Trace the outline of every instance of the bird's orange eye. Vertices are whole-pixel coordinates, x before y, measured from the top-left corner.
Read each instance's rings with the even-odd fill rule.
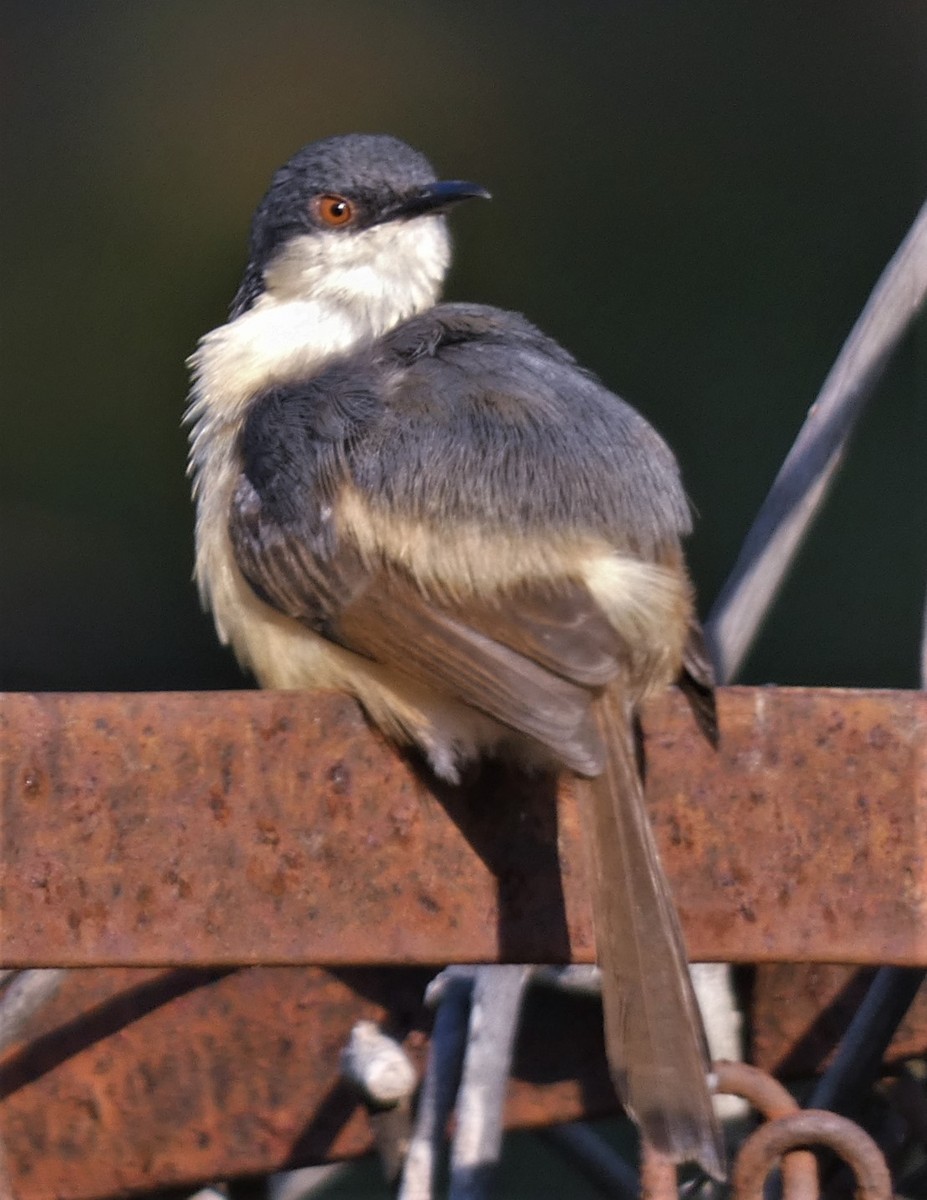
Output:
[[[345,197],[335,194],[324,194],[315,198],[313,203],[316,214],[325,224],[334,227],[343,226],[349,223],[354,217],[354,206]]]

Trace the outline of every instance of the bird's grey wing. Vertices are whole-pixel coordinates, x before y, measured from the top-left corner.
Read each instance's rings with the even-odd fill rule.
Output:
[[[618,670],[617,644],[600,613],[582,597],[571,607],[568,587],[555,598],[564,619],[545,606],[548,599],[521,588],[517,604],[480,602],[471,609],[464,603],[440,602],[426,595],[406,573],[394,566],[370,567],[354,545],[328,528],[321,534],[276,520],[247,479],[241,479],[230,512],[230,531],[238,565],[256,592],[273,607],[338,644],[487,715],[544,746],[562,764],[587,775],[601,769],[601,748],[589,714],[593,694],[587,683]],[[337,494],[329,502],[320,497],[319,507],[337,509]]]
[[[338,527],[338,512],[346,488],[357,488],[352,466],[360,447],[383,418],[378,377],[354,370],[271,390],[254,405],[242,435],[243,469],[230,507],[229,528],[237,563],[254,590],[269,604],[335,642],[472,707],[542,744],[563,764],[586,774],[601,769],[601,753],[589,715],[592,690],[620,669],[621,646],[611,626],[581,584],[566,579],[555,586],[525,584],[497,596],[465,600],[427,595],[399,564],[369,559]],[[453,536],[453,525],[439,536]]]

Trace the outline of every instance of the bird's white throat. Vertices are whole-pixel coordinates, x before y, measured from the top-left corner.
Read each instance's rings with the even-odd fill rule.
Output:
[[[311,298],[342,310],[357,324],[360,336],[377,336],[402,320],[435,303],[450,261],[450,244],[445,219],[434,214],[404,221],[388,222],[358,231],[302,234],[288,241],[266,269],[264,277],[267,297],[282,302]]]
[[[202,426],[216,420],[237,420],[254,395],[270,386],[315,373],[330,360],[384,334],[401,321],[432,306],[437,300],[450,260],[450,244],[444,217],[430,215],[403,222],[385,223],[360,231],[297,235],[286,244],[265,271],[265,290],[249,311],[204,336],[190,361],[193,377],[189,418],[194,424],[193,461]]]

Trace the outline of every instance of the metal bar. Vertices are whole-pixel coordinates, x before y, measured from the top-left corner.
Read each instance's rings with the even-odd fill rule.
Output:
[[[808,1108],[828,1109],[856,1119],[870,1096],[872,1087],[879,1077],[885,1053],[924,980],[924,969],[885,967],[878,971],[851,1023],[835,1057],[824,1076],[818,1081],[807,1103]]]
[[[580,1172],[611,1200],[639,1200],[640,1182],[638,1174],[614,1148],[598,1133],[584,1122],[572,1122],[552,1126],[544,1132],[545,1141],[556,1149]]]
[[[728,681],[736,676],[800,546],[818,512],[843,457],[854,426],[892,354],[922,307],[927,296],[927,203],[881,275],[829,373],[742,546],[733,569],[706,623],[706,636],[720,680]]]
[[[840,1044],[875,974],[872,968],[821,964],[779,964],[764,964],[756,969],[751,996],[751,1062],[783,1078],[797,1078],[821,1073]],[[889,1063],[923,1053],[927,1045],[927,987],[922,987],[886,1052],[885,1061]]]
[[[372,1147],[369,1118],[353,1087],[341,1080],[341,1054],[353,1026],[370,1019],[400,1039],[421,1074],[427,1052],[429,1017],[422,999],[430,971],[383,969],[254,968],[229,972],[108,969],[70,972],[58,992],[22,1032],[28,1042],[12,1048],[0,1065],[0,1121],[14,1200],[93,1200],[156,1187],[174,1187],[352,1157]],[[548,992],[533,997],[506,1106],[507,1126],[543,1125],[612,1113],[618,1108],[605,1063],[600,1021],[593,1019],[591,1000]],[[556,1036],[567,1023],[571,1037]]]
[[[438,785],[369,730],[356,706],[345,698],[270,692],[192,694],[6,695],[0,703],[2,827],[0,831],[0,964],[5,966],[186,965],[265,963],[590,962],[595,951],[578,812],[567,781],[557,795],[538,778],[506,777],[495,767],[466,790]],[[653,707],[647,721],[648,787],[656,833],[676,893],[693,959],[736,961],[820,961],[927,965],[927,851],[919,834],[927,807],[927,699],[918,693],[734,688],[720,692],[722,747],[717,754],[702,742],[682,701],[673,695]]]

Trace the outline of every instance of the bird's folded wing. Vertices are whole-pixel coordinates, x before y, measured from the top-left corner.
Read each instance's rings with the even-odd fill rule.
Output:
[[[524,584],[491,598],[453,599],[428,595],[396,565],[367,566],[348,539],[307,536],[267,515],[252,488],[243,480],[230,510],[230,533],[238,565],[253,588],[268,604],[335,642],[477,710],[541,744],[564,765],[587,775],[599,771],[603,763],[599,738],[590,719],[590,705],[599,687],[621,669],[621,641],[584,587],[575,582]]]

